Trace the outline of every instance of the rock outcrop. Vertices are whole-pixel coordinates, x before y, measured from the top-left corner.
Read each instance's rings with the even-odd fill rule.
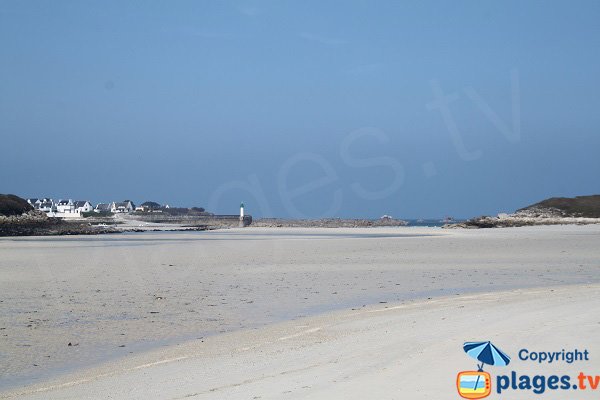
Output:
[[[33,210],[20,215],[0,216],[0,236],[38,236],[61,235],[81,235],[88,234],[117,233],[118,231],[111,227],[92,225],[86,222],[77,222],[65,221],[59,218],[49,218],[44,212]]]
[[[0,194],[0,216],[17,216],[30,211],[34,209],[26,200],[19,197],[15,195],[9,194]]]
[[[390,218],[372,219],[349,219],[331,218],[310,220],[308,219],[300,219],[296,220],[292,219],[268,218],[262,218],[254,221],[252,225],[254,227],[299,227],[340,228],[376,227],[391,226],[405,226],[409,223],[402,220]]]
[[[534,204],[519,210],[516,212],[525,212],[529,211],[533,213],[553,213],[565,217],[599,218],[600,218],[600,195],[591,195],[587,196],[578,196],[573,198],[559,197],[550,198]]]
[[[521,209],[512,214],[500,214],[496,217],[490,216],[482,216],[470,219],[464,222],[453,224],[446,224],[442,228],[465,228],[469,229],[532,226],[536,225],[595,224],[600,223],[600,195],[592,196],[581,196],[574,198],[552,198]]]

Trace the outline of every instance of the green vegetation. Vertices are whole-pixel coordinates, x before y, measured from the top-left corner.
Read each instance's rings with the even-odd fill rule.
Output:
[[[185,208],[180,208],[172,207],[170,208],[163,208],[161,209],[163,213],[174,216],[191,215],[207,215],[207,214],[204,209],[204,208],[199,207]]]
[[[155,202],[147,201],[140,205],[146,209],[143,211],[135,211],[136,214],[140,215],[144,215],[148,213],[161,213],[165,215],[174,216],[206,216],[211,214],[207,213],[204,208],[200,207],[183,208],[179,207],[165,207]]]
[[[25,200],[15,195],[9,194],[0,194],[0,215],[10,216],[15,215],[20,215],[29,211],[33,210],[33,207]]]
[[[147,201],[143,203],[142,202],[141,206],[144,207],[154,210],[161,209],[162,207],[159,203],[151,201]]]
[[[519,210],[527,210],[535,208],[554,208],[563,212],[565,216],[595,218],[600,218],[600,195],[591,195],[587,196],[579,196],[572,198],[559,197],[547,199]]]
[[[82,217],[86,218],[90,217],[94,218],[94,217],[98,218],[105,217],[111,217],[114,215],[113,213],[109,211],[104,212],[100,212],[90,211],[92,212],[87,212],[81,213]]]

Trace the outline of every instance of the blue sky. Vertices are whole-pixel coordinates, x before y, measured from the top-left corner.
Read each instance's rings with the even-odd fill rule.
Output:
[[[30,197],[48,196],[103,201],[129,199],[139,202],[150,200],[182,206],[204,206],[215,212],[233,213],[242,199],[254,216],[321,217],[377,217],[384,214],[407,218],[452,216],[463,217],[509,211],[549,197],[599,193],[600,103],[600,2],[531,2],[267,1],[229,2],[185,1],[168,2],[0,1],[0,130],[2,149],[0,160],[0,191]]]

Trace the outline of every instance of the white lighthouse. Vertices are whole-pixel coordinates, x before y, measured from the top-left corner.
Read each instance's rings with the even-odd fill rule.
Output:
[[[239,223],[239,227],[244,227],[244,204],[243,201],[240,205],[240,210]]]

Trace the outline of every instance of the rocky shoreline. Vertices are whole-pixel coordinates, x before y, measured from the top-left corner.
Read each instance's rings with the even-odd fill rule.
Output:
[[[87,235],[112,234],[121,233],[159,231],[167,230],[172,231],[203,231],[215,228],[203,225],[171,227],[169,229],[147,228],[128,226],[119,226],[112,221],[96,220],[88,220],[68,221],[58,218],[53,218],[47,217],[45,213],[38,211],[32,211],[16,216],[6,216],[0,215],[0,237],[33,236]]]
[[[447,229],[455,229],[459,228],[470,229],[493,228],[517,227],[543,225],[577,225],[600,224],[600,218],[573,216],[557,208],[530,207],[530,208],[520,210],[511,214],[500,214],[496,217],[490,216],[479,216],[460,223],[448,224],[443,225],[442,228]]]
[[[238,226],[227,219],[189,219],[173,221],[163,221],[157,223],[129,218],[94,218],[72,221],[48,217],[45,213],[38,211],[30,211],[20,215],[0,216],[0,237],[26,236],[88,235],[109,234],[131,232],[174,231],[201,231]],[[499,214],[495,216],[479,216],[463,222],[446,224],[441,227],[447,229],[470,229],[516,227],[543,225],[575,225],[600,224],[600,218],[595,214],[591,217],[573,213],[557,208],[540,206],[536,204],[509,214]],[[302,219],[262,218],[251,221],[252,227],[287,228],[356,228],[379,227],[397,227],[409,225],[407,221],[391,218],[369,219],[344,219],[338,218]]]
[[[37,211],[32,211],[18,216],[0,216],[0,236],[42,236],[65,235],[75,235],[117,233],[119,231],[113,227],[95,225],[85,222],[65,221],[61,219],[47,217],[45,213]]]
[[[375,219],[351,219],[329,218],[310,220],[312,219],[292,219],[270,218],[261,218],[259,219],[255,219],[252,224],[253,227],[293,227],[312,228],[316,227],[321,228],[342,228],[377,227],[390,227],[405,226],[409,223],[403,220],[389,218]]]

